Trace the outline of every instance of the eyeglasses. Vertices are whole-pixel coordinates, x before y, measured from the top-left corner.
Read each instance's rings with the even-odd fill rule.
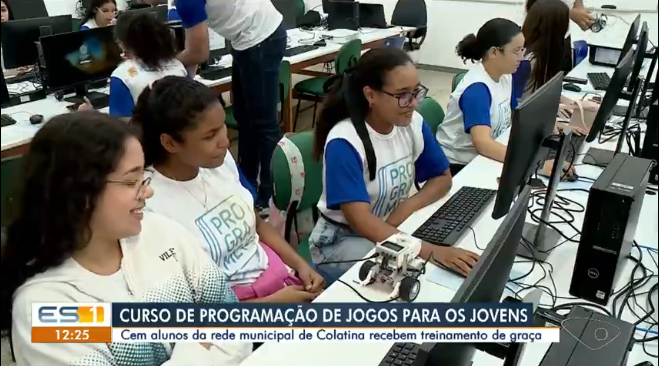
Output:
[[[404,92],[395,94],[387,92],[388,91],[381,90],[381,92],[386,94],[397,99],[398,99],[398,104],[400,108],[406,108],[410,106],[415,99],[419,102],[426,98],[429,89],[422,85],[420,85],[412,92]]]
[[[112,10],[100,8],[98,8],[99,11],[105,14],[112,13],[116,16],[118,13],[118,11],[116,10]]]
[[[526,53],[526,48],[520,48],[522,49],[515,50],[511,50],[512,53],[520,57],[523,57]],[[497,48],[503,53],[505,53],[505,48],[499,47]]]
[[[127,186],[134,188],[137,188],[136,200],[140,200],[144,195],[146,191],[147,187],[149,187],[151,182],[151,178],[149,176],[147,179],[141,180],[128,181],[122,180],[108,180],[107,183],[117,184]]]

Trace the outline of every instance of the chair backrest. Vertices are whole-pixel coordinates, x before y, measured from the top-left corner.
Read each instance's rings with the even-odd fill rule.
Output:
[[[338,74],[343,73],[347,69],[354,66],[357,62],[361,56],[362,46],[362,41],[359,39],[354,39],[343,45],[338,52],[335,61],[335,72]]]
[[[312,131],[305,131],[295,134],[287,135],[287,137],[295,146],[299,150],[304,168],[304,188],[301,196],[301,200],[297,203],[297,208],[298,212],[314,208],[318,202],[322,193],[322,162],[316,162],[313,158],[314,135]],[[273,192],[273,200],[275,207],[282,211],[287,211],[291,202],[293,195],[292,189],[293,185],[291,177],[291,171],[290,164],[297,163],[290,161],[282,147],[278,145],[273,155],[272,164]]]
[[[281,64],[280,67],[279,80],[280,100],[281,104],[287,98],[290,90],[291,78],[291,66],[289,62],[284,60]]]
[[[457,87],[462,80],[466,74],[466,72],[461,72],[457,74],[456,74],[452,80],[452,86],[451,90],[452,92],[456,90]]]
[[[427,9],[425,0],[398,0],[392,15],[391,24],[398,26],[423,27],[427,27]]]
[[[439,125],[443,122],[445,116],[445,112],[438,102],[433,99],[429,97],[419,103],[416,109],[423,117],[426,124],[430,127],[431,131],[435,134]]]
[[[1,226],[4,227],[8,224],[11,205],[12,200],[15,198],[19,187],[19,182],[21,171],[21,167],[22,161],[21,157],[14,157],[1,160],[0,182],[0,186],[1,193],[0,197],[1,201]]]
[[[403,49],[404,43],[405,45],[406,38],[401,36],[401,37],[390,38],[385,40],[384,39],[384,43],[385,47],[390,47],[399,49]]]
[[[304,0],[296,0],[296,19],[298,19],[304,16],[306,11],[306,6]]]
[[[588,49],[589,49],[587,41],[583,40],[579,40],[581,41],[575,41],[574,43],[573,58],[573,63],[574,67],[575,67],[585,59],[588,57]]]

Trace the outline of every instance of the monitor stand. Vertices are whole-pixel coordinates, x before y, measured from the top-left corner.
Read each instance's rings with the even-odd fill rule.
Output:
[[[523,230],[523,237],[526,241],[519,244],[517,255],[526,258],[539,261],[546,261],[553,248],[557,245],[561,238],[560,233],[550,227],[546,224],[550,219],[553,202],[555,198],[558,185],[563,174],[563,167],[565,163],[573,129],[569,127],[565,127],[561,133],[558,142],[552,139],[545,139],[543,146],[558,150],[557,151],[548,185],[546,189],[545,201],[540,218],[540,223],[525,223]]]
[[[107,94],[93,91],[89,92],[86,83],[85,85],[77,86],[75,90],[76,95],[68,98],[64,98],[64,101],[75,104],[81,104],[85,102],[84,97],[94,104],[94,100],[99,100],[107,98]]]

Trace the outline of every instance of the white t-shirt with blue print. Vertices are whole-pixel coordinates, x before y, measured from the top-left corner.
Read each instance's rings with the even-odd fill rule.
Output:
[[[364,147],[351,121],[347,120],[340,122],[331,129],[325,145],[323,175],[324,187],[318,207],[323,215],[336,222],[347,223],[340,209],[340,204],[354,202],[365,202],[370,204],[372,214],[385,220],[398,204],[409,197],[409,193],[415,182],[421,183],[446,172],[449,163],[440,147],[436,142],[430,128],[424,123],[421,115],[414,111],[411,124],[404,127],[397,126],[388,134],[384,135],[375,131],[367,123],[367,127],[376,157],[376,178],[371,182]]]
[[[208,22],[208,27],[230,42],[235,50],[242,51],[258,45],[275,32],[282,23],[283,17],[270,0],[175,0],[174,4],[182,22],[184,28],[191,28],[203,22]]]
[[[188,71],[180,61],[174,59],[163,64],[159,70],[150,70],[138,60],[134,59],[130,59],[125,61],[112,73],[110,81],[109,114],[113,116],[118,117],[131,117],[137,100],[144,89],[150,86],[150,84],[167,76],[179,76],[184,77],[188,76]]]
[[[87,30],[99,28],[95,20],[93,18],[89,20],[82,25],[81,24],[80,30]]]
[[[168,217],[180,223],[198,239],[197,245],[201,245],[219,267],[221,271],[227,275],[232,285],[252,284],[268,266],[268,258],[259,241],[259,237],[256,231],[256,218],[254,210],[255,191],[241,174],[233,158],[228,153],[222,166],[214,169],[200,169],[199,174],[192,180],[184,182],[175,181],[168,178],[151,168],[151,186],[154,190],[154,196],[146,202],[146,209]]]
[[[512,111],[517,105],[517,99],[512,96],[517,95],[512,75],[503,75],[498,82],[494,81],[483,67],[482,63],[477,63],[464,77],[450,97],[446,115],[442,124],[438,128],[436,136],[447,157],[452,164],[466,165],[479,155],[474,146],[470,132],[471,128],[478,125],[491,126],[492,138],[496,139],[512,125]]]

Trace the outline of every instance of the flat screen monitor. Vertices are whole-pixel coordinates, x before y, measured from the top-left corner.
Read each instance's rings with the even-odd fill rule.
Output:
[[[43,18],[49,16],[47,9],[45,5],[44,0],[12,0],[11,3],[11,9],[15,20],[19,20],[37,18]]]
[[[13,69],[24,66],[36,65],[39,57],[37,44],[42,34],[58,34],[72,31],[72,15],[61,15],[52,17],[28,19],[11,21],[1,24],[1,35],[4,63],[6,69]]]

